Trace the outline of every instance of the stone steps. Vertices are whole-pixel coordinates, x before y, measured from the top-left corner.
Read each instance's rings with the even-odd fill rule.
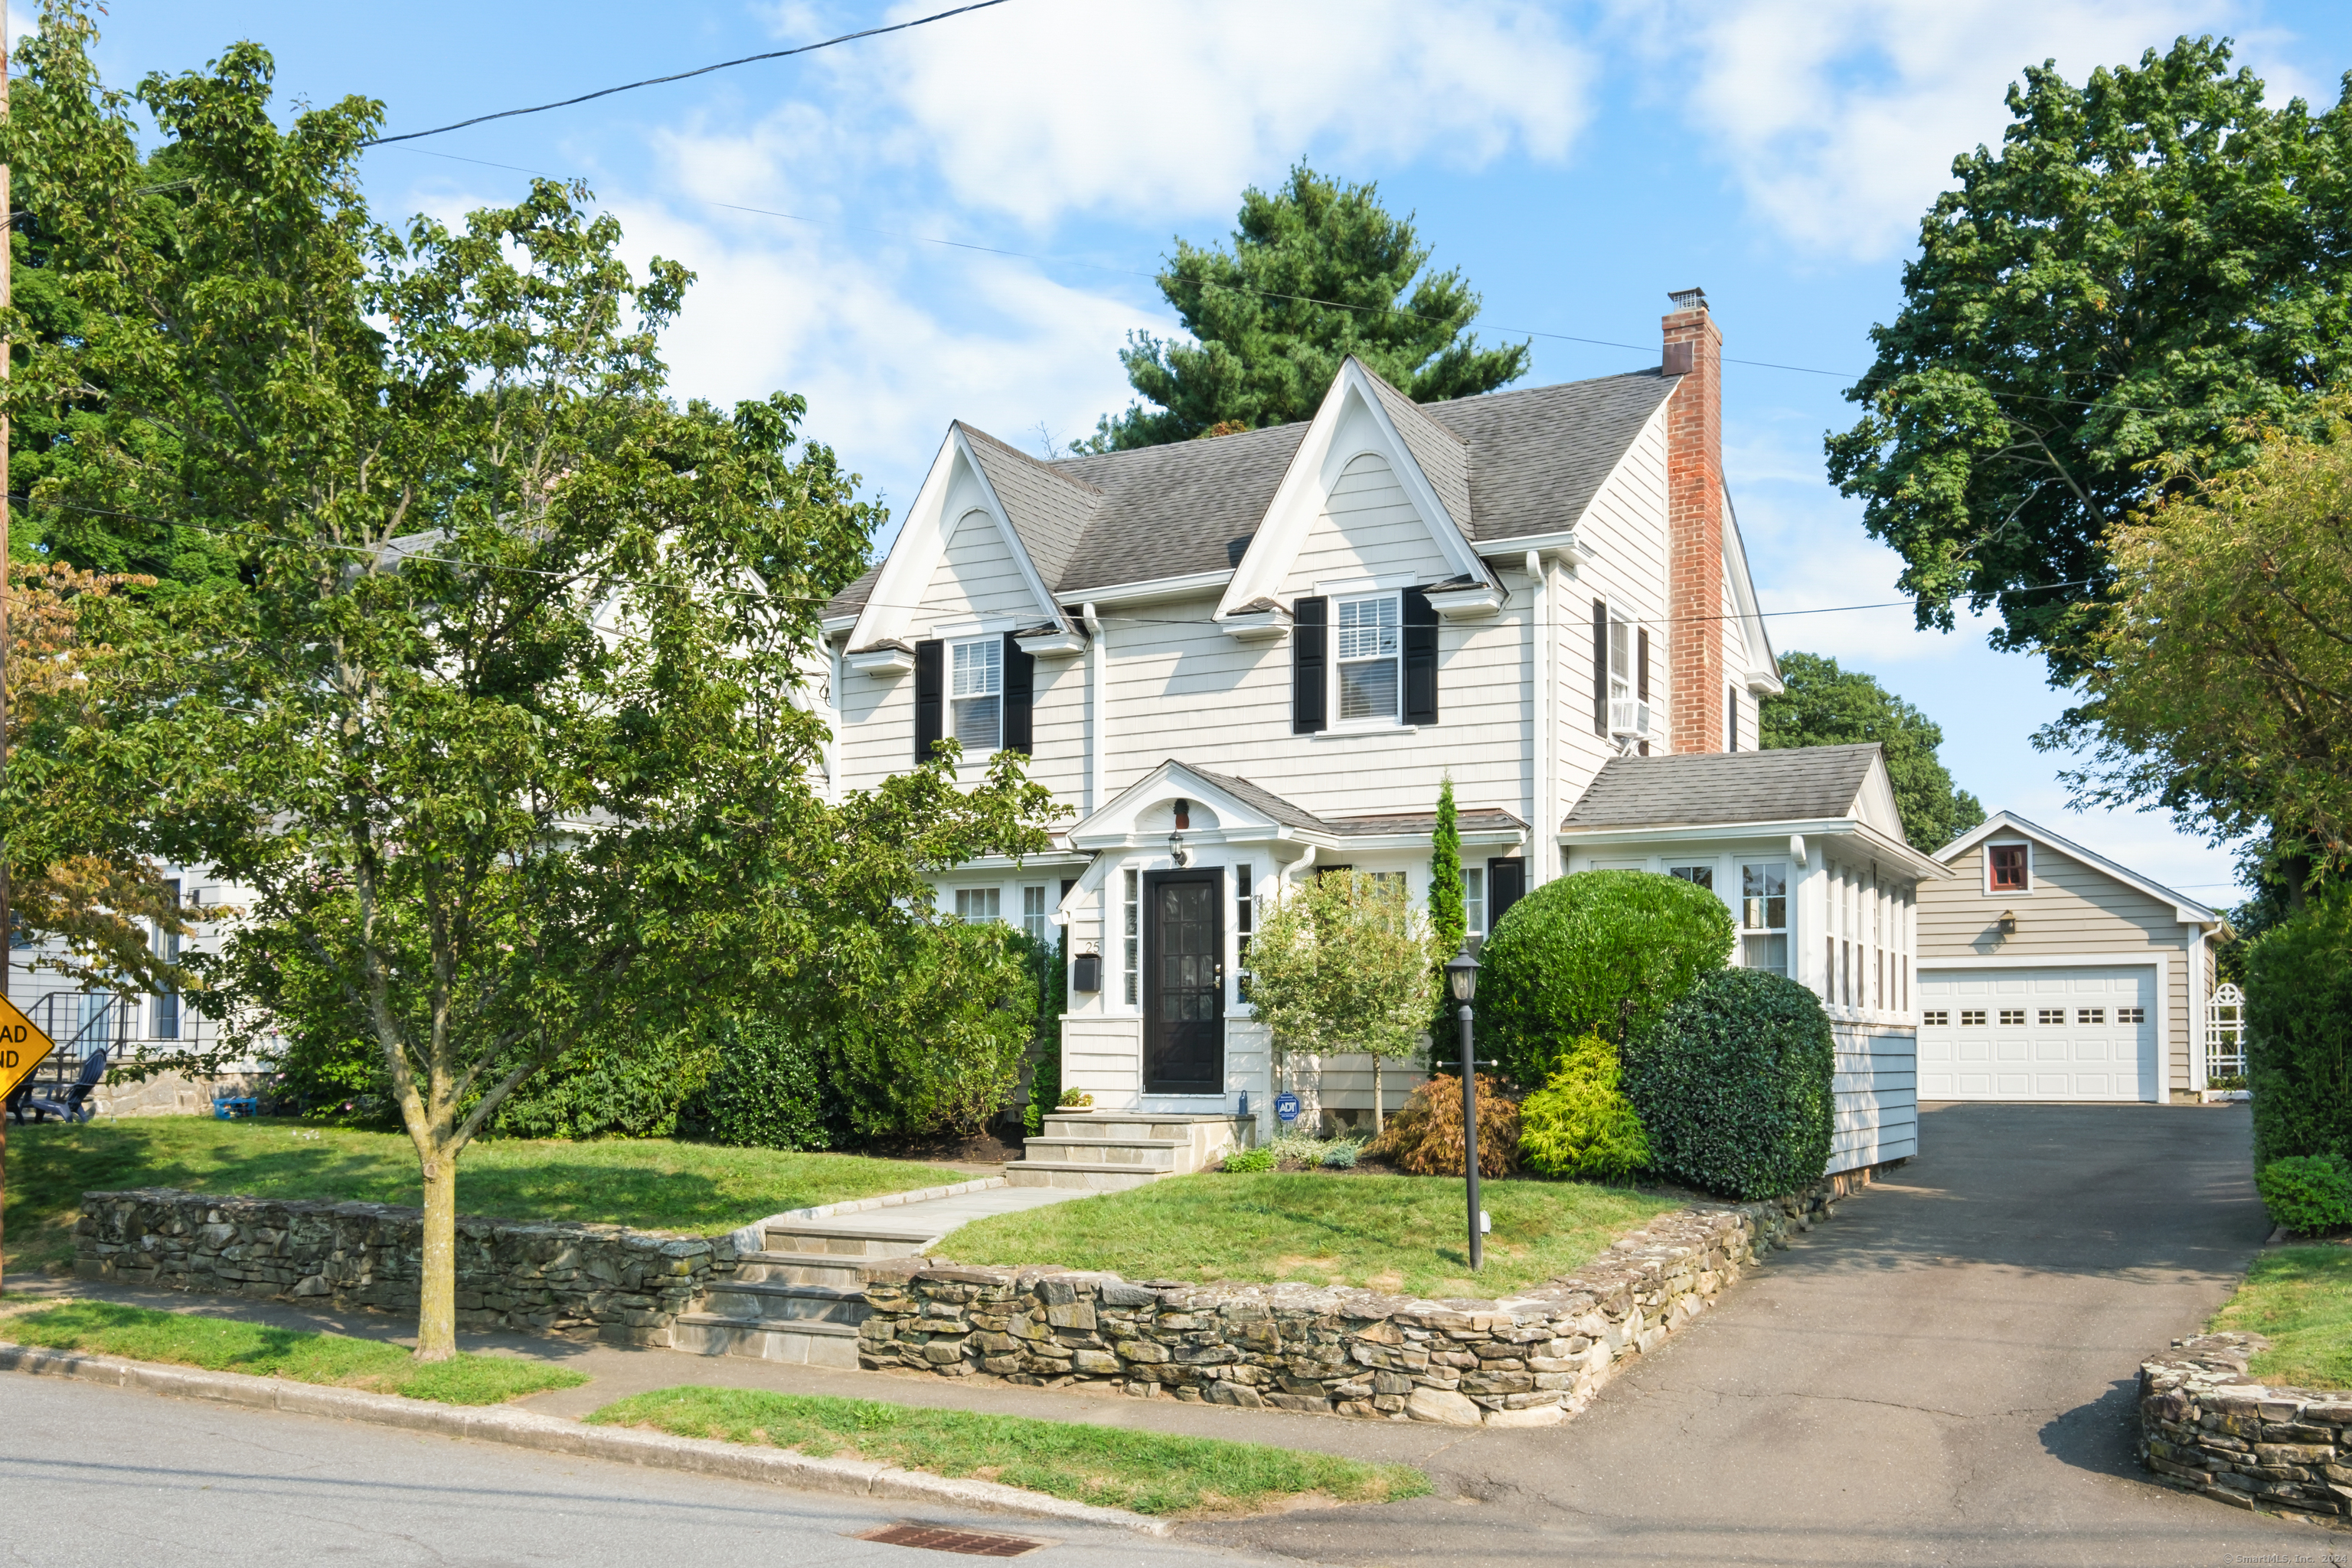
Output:
[[[1132,1111],[1099,1111],[1076,1114],[1047,1114],[1040,1134],[1027,1140],[1024,1160],[1004,1166],[1006,1181],[1015,1187],[1095,1191],[1122,1191],[1168,1176],[1194,1173],[1218,1163],[1229,1149],[1246,1145],[1253,1140],[1254,1124],[1249,1119],[1218,1114],[1158,1114]]]
[[[778,1324],[733,1318],[705,1312],[682,1313],[671,1326],[671,1348],[689,1354],[742,1356],[764,1361],[856,1369],[858,1333],[856,1327],[821,1321]]]
[[[870,1313],[861,1286],[844,1289],[822,1285],[731,1281],[709,1289],[699,1302],[704,1315],[773,1326],[822,1322],[844,1324],[854,1330]]]
[[[834,1258],[876,1258],[918,1255],[936,1237],[919,1221],[914,1224],[877,1222],[861,1223],[854,1217],[836,1220],[794,1221],[784,1226],[771,1226],[764,1231],[769,1251],[825,1256]]]
[[[862,1285],[866,1263],[862,1258],[803,1252],[761,1251],[740,1254],[733,1279],[740,1282],[829,1286],[840,1289],[856,1289]]]

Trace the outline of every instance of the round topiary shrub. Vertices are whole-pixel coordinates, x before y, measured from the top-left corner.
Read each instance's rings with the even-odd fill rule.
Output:
[[[1650,1163],[1651,1153],[1643,1123],[1621,1089],[1622,1070],[1617,1049],[1596,1034],[1579,1038],[1562,1057],[1546,1087],[1522,1101],[1520,1152],[1526,1166],[1546,1175],[1622,1182]]]
[[[1648,1135],[1653,1171],[1703,1190],[1741,1201],[1783,1195],[1810,1186],[1823,1175],[1832,1140],[1834,1046],[1829,1020],[1811,990],[1785,977],[1757,970],[1726,969],[1704,976],[1630,1041],[1623,1051],[1624,1089]]]
[[[825,1150],[835,1146],[838,1111],[829,1104],[818,1052],[801,1036],[778,1020],[756,1017],[730,1020],[719,1028],[719,1063],[687,1118],[688,1130],[723,1144],[796,1151]]]
[[[1577,1038],[1591,1032],[1619,1044],[1654,1019],[1703,975],[1724,968],[1735,934],[1729,910],[1713,892],[1675,878],[1643,871],[1580,872],[1543,885],[1515,903],[1483,946],[1476,1009],[1480,1049],[1521,1084],[1540,1084]],[[1454,1054],[1451,1040],[1439,1039],[1439,1058]]]
[[[2257,1174],[2258,1192],[2272,1221],[2295,1233],[2317,1236],[2352,1226],[2352,1165],[2337,1155],[2286,1156],[2262,1166]]]
[[[2252,1091],[2254,1164],[2258,1172],[2285,1157],[2328,1154],[2352,1159],[2352,895],[2333,893],[2254,940],[2248,949],[2246,963],[2247,1083]]]

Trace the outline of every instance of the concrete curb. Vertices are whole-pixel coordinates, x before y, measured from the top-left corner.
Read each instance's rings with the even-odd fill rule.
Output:
[[[950,1479],[871,1461],[814,1458],[780,1449],[681,1437],[646,1430],[598,1426],[501,1406],[459,1406],[271,1378],[87,1355],[0,1342],[0,1372],[65,1378],[158,1394],[336,1418],[568,1455],[808,1489],[1003,1512],[1123,1529],[1164,1538],[1171,1524],[1127,1510],[1076,1503],[985,1480]]]

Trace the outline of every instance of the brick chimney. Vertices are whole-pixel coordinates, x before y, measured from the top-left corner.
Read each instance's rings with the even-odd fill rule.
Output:
[[[1669,611],[1667,633],[1670,746],[1675,754],[1724,751],[1726,687],[1722,656],[1724,489],[1721,429],[1721,333],[1711,318],[1702,289],[1670,292],[1675,310],[1663,318],[1663,373],[1679,378],[1666,412]]]

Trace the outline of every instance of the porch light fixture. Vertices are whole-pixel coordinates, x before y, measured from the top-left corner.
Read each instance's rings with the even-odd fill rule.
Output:
[[[1466,937],[1461,952],[1444,966],[1450,994],[1458,1005],[1465,1152],[1465,1156],[1468,1231],[1468,1262],[1473,1273],[1481,1268],[1486,1215],[1481,1208],[1476,1077],[1473,1031],[1473,1007],[1479,965]]]
[[[1170,856],[1175,867],[1181,869],[1189,865],[1189,852],[1185,846],[1181,832],[1171,832],[1168,839]]]
[[[1998,919],[1998,929],[2002,935],[2014,934],[2018,928],[2018,918],[2013,910],[2003,910]]]

